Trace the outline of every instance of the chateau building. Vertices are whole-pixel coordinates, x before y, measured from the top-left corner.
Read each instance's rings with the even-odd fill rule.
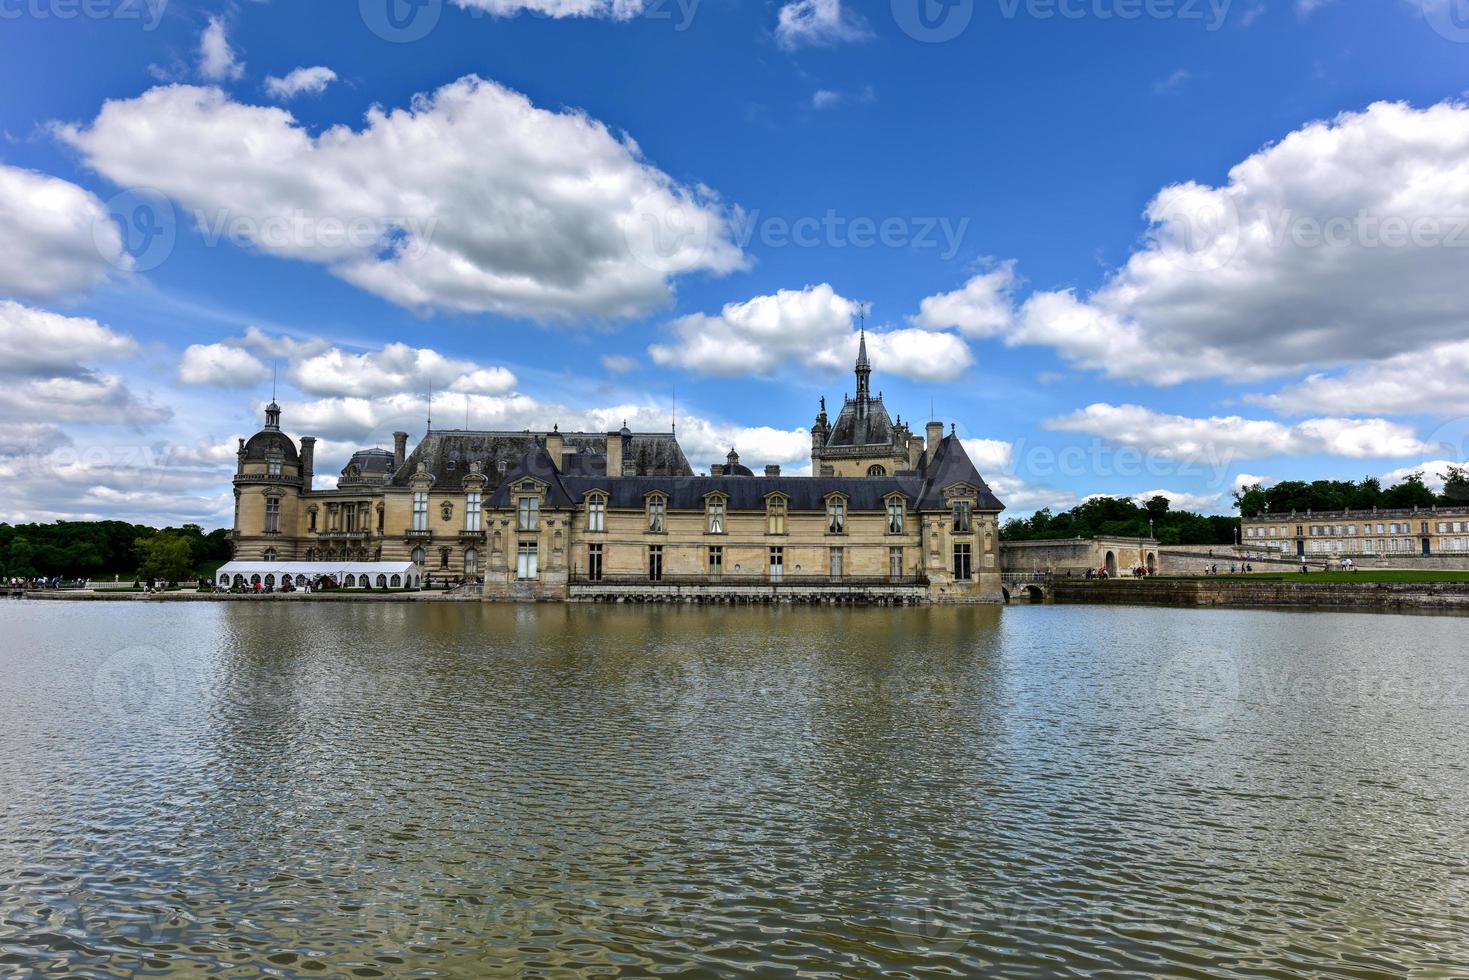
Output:
[[[1335,558],[1348,557],[1370,560],[1469,554],[1469,507],[1429,507],[1421,508],[1263,514],[1241,519],[1241,546],[1281,555],[1314,558]]]
[[[298,445],[281,430],[279,405],[267,406],[265,428],[240,444],[235,480],[234,556],[241,561],[412,561],[430,581],[483,580],[485,598],[567,599],[676,598],[758,599],[773,596],[894,601],[1001,601],[998,515],[1003,508],[953,433],[930,421],[922,438],[889,417],[880,393],[874,398],[864,335],[856,364],[856,390],[831,424],[823,406],[813,428],[812,476],[783,476],[775,465],[756,475],[733,450],[706,475],[695,475],[672,432],[518,432],[429,429],[410,454],[407,433],[395,433],[393,451],[373,447],[354,453],[332,489],[313,488],[314,439],[305,435]]]

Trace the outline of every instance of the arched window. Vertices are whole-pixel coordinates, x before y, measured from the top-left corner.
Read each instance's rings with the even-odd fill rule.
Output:
[[[261,584],[261,579],[259,574],[255,574],[251,576],[251,585],[257,585]]]
[[[273,548],[267,548],[264,553],[263,560],[267,562],[273,562],[277,560],[277,551]]]
[[[219,586],[226,588],[230,587],[230,577],[227,573],[223,575],[220,575],[217,581]]]
[[[401,586],[401,579],[399,575],[395,574],[390,577],[389,582],[390,586],[396,588]]]
[[[376,579],[376,586],[379,588],[384,588],[388,587],[387,577],[383,574],[379,574]]]
[[[307,583],[307,577],[303,574],[298,574],[296,577],[296,585],[303,588]]]
[[[867,476],[872,477],[882,477],[888,475],[885,467],[879,464],[872,464],[867,471]]]
[[[412,550],[411,557],[411,561],[416,564],[421,566],[424,562],[425,558],[425,550],[421,547],[416,547]]]
[[[347,574],[343,581],[343,586],[347,588],[354,588],[356,584],[355,575]]]
[[[267,587],[273,587],[275,583],[275,578],[273,574],[265,575],[263,584]]]

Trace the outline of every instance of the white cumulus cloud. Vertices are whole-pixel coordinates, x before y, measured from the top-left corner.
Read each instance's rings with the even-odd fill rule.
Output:
[[[0,292],[24,298],[46,300],[89,291],[115,270],[128,271],[134,264],[124,249],[120,231],[108,215],[104,204],[90,192],[65,180],[27,170],[0,164]]]
[[[860,41],[871,37],[870,30],[861,16],[844,7],[843,0],[792,0],[778,10],[775,36],[779,45],[789,50],[809,46],[829,46],[841,43]]]
[[[1411,427],[1379,419],[1313,418],[1289,426],[1278,421],[1245,419],[1237,416],[1197,418],[1161,413],[1142,406],[1097,403],[1067,415],[1048,420],[1044,425],[1052,430],[1084,433],[1164,458],[1215,461],[1265,458],[1274,456],[1320,454],[1353,458],[1403,457],[1430,452],[1434,447],[1418,438]]]
[[[274,98],[284,101],[302,94],[318,95],[325,91],[328,85],[337,80],[337,74],[331,69],[323,66],[297,67],[283,77],[268,76],[264,82],[267,93]]]
[[[270,254],[324,263],[339,277],[404,307],[553,319],[628,317],[669,301],[675,276],[695,270],[722,274],[742,266],[746,258],[733,240],[727,214],[707,188],[683,186],[644,160],[637,145],[581,112],[542,110],[518,93],[471,75],[415,99],[408,109],[371,108],[361,129],[337,126],[313,136],[284,108],[241,104],[216,88],[159,86],[134,99],[107,102],[90,126],[57,127],[61,137],[81,151],[88,165],[120,184],[153,186],[194,212],[202,234],[239,237]]]
[[[718,315],[692,314],[678,318],[668,325],[675,342],[648,347],[654,363],[681,367],[705,374],[724,376],[771,375],[788,366],[829,373],[850,369],[857,354],[858,332],[852,329],[858,303],[837,294],[829,284],[824,283],[726,304]],[[934,382],[955,380],[973,361],[965,342],[955,335],[912,328],[886,332],[868,331],[867,341],[875,369],[916,380]]]
[[[216,16],[210,18],[199,42],[198,64],[200,76],[211,81],[237,80],[243,76],[244,66],[229,42],[224,21]]]

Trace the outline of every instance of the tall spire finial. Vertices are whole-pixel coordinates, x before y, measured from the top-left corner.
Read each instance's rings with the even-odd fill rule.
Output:
[[[272,360],[272,402],[276,402],[277,388],[277,378],[278,360]]]
[[[431,430],[432,418],[431,420],[432,408],[432,383],[430,378],[427,384],[426,422],[426,430]]]
[[[870,398],[870,378],[871,368],[865,340],[865,303],[859,306],[860,325],[859,332],[859,349],[855,369],[857,384],[856,398],[859,416],[866,416],[866,405]]]

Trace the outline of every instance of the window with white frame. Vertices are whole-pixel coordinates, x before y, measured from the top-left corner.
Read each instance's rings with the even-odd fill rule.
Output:
[[[424,491],[415,491],[413,495],[412,508],[412,531],[423,531],[428,529],[428,493]]]
[[[600,532],[605,531],[606,505],[606,498],[600,494],[592,494],[587,499],[587,531]]]
[[[265,507],[265,522],[264,531],[268,534],[275,534],[280,532],[280,513],[281,509],[280,498],[272,496],[266,498]]]
[[[480,532],[482,524],[481,494],[479,490],[470,490],[466,495],[465,530],[471,532]]]
[[[726,504],[724,498],[716,496],[708,499],[706,508],[707,518],[707,532],[713,534],[720,534],[725,533],[725,522]]]
[[[646,504],[647,528],[650,533],[663,533],[666,529],[666,518],[667,498],[656,494],[649,497]]]

